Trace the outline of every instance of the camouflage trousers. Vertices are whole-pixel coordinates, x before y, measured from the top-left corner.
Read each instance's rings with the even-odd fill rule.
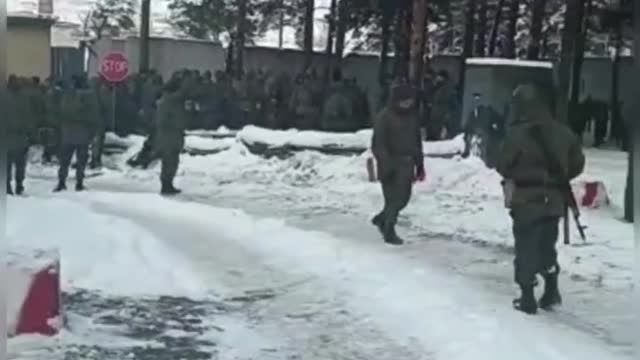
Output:
[[[160,152],[161,162],[161,170],[160,179],[162,185],[172,185],[178,169],[179,165],[180,155],[180,151],[165,150]]]
[[[519,216],[518,212],[512,211],[513,227],[513,233],[515,240],[515,258],[514,262],[515,282],[522,286],[529,286],[537,284],[536,275],[539,274],[543,275],[551,273],[558,266],[557,257],[556,245],[559,233],[558,228],[559,222],[559,218],[554,216],[544,217],[533,220],[530,217],[525,219]]]
[[[66,181],[73,156],[75,154],[77,162],[76,163],[76,181],[81,182],[84,180],[86,167],[88,162],[89,154],[89,145],[66,144],[62,144],[59,157],[60,159],[60,165],[58,173],[58,178],[60,183],[64,183]]]
[[[14,178],[16,184],[22,184],[25,178],[26,172],[27,161],[28,147],[24,147],[26,148],[9,149],[7,155],[8,155],[7,162],[7,186],[10,186],[12,178]]]
[[[384,219],[385,233],[394,231],[397,221],[400,212],[406,207],[410,200],[412,193],[414,170],[415,167],[412,161],[406,161],[403,159],[395,164],[393,171],[381,180],[382,191],[384,199],[384,209],[375,217]]]

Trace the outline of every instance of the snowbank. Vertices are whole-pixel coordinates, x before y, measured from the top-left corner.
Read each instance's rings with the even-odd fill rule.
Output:
[[[369,319],[396,336],[396,340],[402,342],[410,338],[420,343],[434,359],[465,360],[472,358],[510,360],[517,353],[520,360],[548,358],[564,358],[594,360],[623,358],[607,349],[606,345],[579,331],[541,317],[536,318],[522,315],[505,306],[495,306],[504,302],[504,296],[483,291],[463,276],[442,272],[429,266],[419,259],[409,259],[377,244],[345,241],[323,233],[304,231],[287,226],[283,221],[257,219],[238,211],[212,208],[208,206],[183,202],[175,202],[150,195],[116,196],[108,194],[98,200],[115,205],[130,200],[132,210],[159,218],[172,218],[187,226],[191,226],[211,232],[212,244],[225,240],[268,259],[269,265],[293,273],[308,272],[317,277],[320,285],[340,290],[357,316],[377,315]]]
[[[50,249],[55,248],[59,249],[62,265],[62,288],[80,288],[101,291],[108,294],[129,296],[146,295],[202,296],[202,285],[182,259],[164,246],[150,233],[128,220],[98,213],[94,209],[70,199],[58,198],[41,199],[33,198],[9,198],[7,208],[7,238],[10,248]]]
[[[470,65],[511,66],[536,67],[552,69],[553,65],[551,62],[543,61],[519,60],[515,59],[497,58],[471,58],[466,60],[466,63]]]
[[[187,135],[185,138],[185,151],[192,155],[201,155],[212,154],[229,149],[237,140],[232,136],[230,137],[203,137],[203,135]]]
[[[261,153],[280,150],[284,152],[292,152],[308,150],[331,154],[361,154],[369,149],[373,132],[370,128],[353,133],[335,133],[315,131],[281,130],[271,130],[248,125],[240,131],[237,136],[239,140],[249,148],[252,152]],[[446,156],[452,157],[464,151],[464,141],[461,135],[452,140],[423,143],[424,155],[433,157]]]
[[[127,149],[133,146],[137,146],[144,141],[144,137],[139,135],[130,135],[126,137],[121,137],[116,134],[112,132],[107,132],[105,135],[105,141],[104,143],[105,147],[119,148],[123,149]]]

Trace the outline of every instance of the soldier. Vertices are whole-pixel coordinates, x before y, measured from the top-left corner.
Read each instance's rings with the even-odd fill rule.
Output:
[[[98,105],[98,118],[96,123],[98,124],[94,138],[91,145],[91,153],[90,168],[95,169],[102,167],[102,157],[107,127],[110,120],[110,113],[112,110],[110,104],[112,99],[111,99],[109,90],[107,86],[100,78],[96,77],[91,80],[91,90],[96,97],[96,101]]]
[[[162,162],[160,179],[161,183],[161,195],[176,195],[182,191],[174,187],[173,183],[179,164],[179,158],[184,146],[184,136],[187,125],[187,112],[188,90],[190,85],[186,79],[181,82],[176,78],[172,78],[167,84],[163,95],[158,104],[156,124],[156,135],[155,151],[160,157]]]
[[[348,88],[343,79],[340,71],[336,70],[333,75],[334,84],[331,90],[328,98],[323,107],[322,124],[323,131],[340,132],[350,132],[358,130],[355,117],[354,119],[353,107]]]
[[[24,191],[24,183],[27,161],[27,156],[29,145],[29,137],[33,135],[36,128],[36,124],[33,117],[27,115],[30,106],[28,96],[24,91],[25,82],[19,80],[16,76],[12,75],[8,80],[8,84],[7,115],[7,148],[8,152],[7,171],[7,195],[13,195],[13,190],[11,182],[14,168],[15,170],[15,194],[22,195]]]
[[[46,124],[43,130],[43,144],[44,142],[43,161],[46,163],[51,163],[53,154],[59,155],[59,148],[60,136],[59,127],[61,120],[61,101],[64,90],[64,83],[61,81],[55,81],[45,95],[46,119]]]
[[[455,116],[457,108],[457,101],[455,88],[453,82],[449,79],[449,75],[445,70],[438,72],[435,82],[435,88],[432,103],[432,110],[430,119],[430,123],[427,130],[427,135],[429,140],[442,140],[442,130],[446,128],[447,136],[450,138],[454,136],[457,129],[455,125],[457,120]]]
[[[392,87],[390,103],[378,116],[375,121],[372,143],[372,150],[377,162],[377,170],[378,178],[381,183],[384,200],[384,209],[372,219],[372,223],[380,230],[383,235],[385,242],[394,245],[400,245],[405,242],[396,234],[395,227],[400,211],[405,208],[410,199],[412,190],[412,183],[414,179],[424,180],[425,174],[420,127],[417,111],[416,92],[410,85],[400,85]]]
[[[61,101],[61,113],[60,117],[61,143],[60,165],[58,175],[58,184],[54,192],[66,191],[66,181],[73,154],[76,158],[76,191],[82,191],[86,189],[84,185],[85,169],[88,161],[89,151],[89,146],[99,126],[99,107],[96,94],[88,86],[86,79],[77,75],[73,79],[73,88],[63,94]]]
[[[28,104],[26,116],[30,117],[31,123],[36,125],[37,129],[46,127],[46,110],[45,91],[40,81],[40,77],[34,77],[25,85],[23,93],[27,98]]]
[[[289,109],[294,117],[294,127],[300,130],[311,130],[316,128],[316,111],[313,105],[313,95],[310,81],[311,79],[302,75],[298,75],[296,78],[295,88],[290,100]]]
[[[558,237],[558,223],[566,208],[565,197],[561,189],[562,184],[575,178],[583,171],[585,160],[579,140],[569,127],[553,119],[550,108],[534,85],[520,85],[514,92],[512,101],[507,133],[500,158],[498,162],[497,170],[509,184],[514,184],[511,198],[505,199],[511,213],[515,243],[515,281],[521,288],[521,297],[513,301],[514,308],[528,314],[535,314],[539,306],[545,310],[561,303],[561,297],[558,288],[558,276],[560,269],[557,259],[556,244]],[[544,293],[538,304],[534,296],[534,288],[537,283],[536,274],[542,274],[545,282]],[[561,164],[564,174],[554,173],[552,162]]]
[[[371,122],[370,107],[369,100],[366,92],[359,86],[355,77],[349,81],[349,88],[352,95],[353,112],[359,129],[363,129],[371,125],[370,120]]]

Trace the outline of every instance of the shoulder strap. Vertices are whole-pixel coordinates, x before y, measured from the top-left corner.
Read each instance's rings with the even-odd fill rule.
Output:
[[[545,158],[545,161],[552,176],[558,176],[560,181],[567,181],[565,171],[564,169],[558,160],[552,153],[544,140],[542,132],[542,125],[535,125],[529,129],[529,133],[538,146],[542,151]]]

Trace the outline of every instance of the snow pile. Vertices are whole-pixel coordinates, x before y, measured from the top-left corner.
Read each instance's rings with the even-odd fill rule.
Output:
[[[215,130],[206,130],[202,129],[190,130],[186,131],[186,135],[191,135],[205,137],[221,138],[222,137],[233,137],[239,131],[227,129],[224,125]]]
[[[126,137],[122,137],[112,132],[107,132],[105,135],[105,139],[104,146],[109,147],[127,149],[134,146],[140,145],[144,141],[144,137],[137,135],[130,135]]]
[[[182,259],[164,246],[151,234],[128,220],[98,213],[88,207],[70,199],[51,198],[47,199],[27,198],[14,199],[10,198],[7,207],[7,240],[11,249],[27,248],[32,249],[59,249],[62,265],[62,288],[78,288],[101,291],[108,294],[128,296],[149,295],[182,295],[196,297],[205,295],[201,292],[204,287]]]
[[[299,131],[294,129],[288,130],[273,130],[252,126],[247,126],[238,133],[238,138],[243,142],[247,144],[253,144],[258,143],[263,144],[267,144],[271,147],[283,147],[288,146],[308,148],[324,148],[365,149],[368,147],[371,140],[371,130],[364,130],[354,133],[332,133],[316,131]]]
[[[362,130],[354,133],[336,133],[316,131],[301,131],[293,129],[289,130],[273,130],[261,128],[253,126],[247,126],[240,131],[237,136],[239,140],[248,146],[257,145],[263,145],[269,148],[291,148],[295,150],[343,150],[362,153],[366,151],[370,146],[373,132],[371,129]],[[461,153],[464,149],[464,143],[463,136],[461,135],[452,140],[432,142],[424,142],[423,145],[424,154],[428,156],[448,155],[453,156]]]
[[[510,66],[533,67],[553,69],[553,63],[546,61],[540,61],[520,60],[516,59],[496,58],[471,58],[466,60],[466,63],[470,65],[476,65],[499,66]]]
[[[623,359],[618,355],[606,349],[606,345],[583,333],[559,323],[550,322],[544,317],[536,318],[520,315],[507,306],[502,306],[503,296],[486,292],[462,276],[449,273],[443,273],[419,260],[405,257],[373,243],[361,243],[345,241],[323,233],[304,231],[289,227],[279,220],[263,220],[254,218],[239,211],[219,209],[193,203],[175,202],[144,194],[131,196],[103,195],[98,201],[115,205],[130,201],[130,209],[157,218],[170,218],[188,227],[198,228],[211,234],[212,247],[218,242],[228,242],[268,260],[270,265],[288,273],[308,272],[317,277],[320,286],[336,289],[350,304],[356,316],[376,316],[370,319],[396,336],[396,340],[402,342],[412,338],[423,346],[426,352],[438,359],[468,360],[482,354],[482,359],[511,359],[516,352],[522,360],[547,358],[552,354],[559,354],[574,359]],[[537,339],[533,345],[529,339]]]
[[[233,137],[218,138],[210,137],[204,137],[201,135],[186,135],[185,138],[185,150],[189,153],[194,154],[203,153],[201,154],[213,153],[225,150],[230,148],[237,140]]]

